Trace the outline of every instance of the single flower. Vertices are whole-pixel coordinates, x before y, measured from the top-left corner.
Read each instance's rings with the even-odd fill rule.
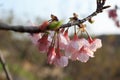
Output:
[[[44,34],[41,39],[38,40],[38,44],[37,45],[40,52],[45,53],[47,52],[50,45],[50,41],[48,41],[48,34]]]

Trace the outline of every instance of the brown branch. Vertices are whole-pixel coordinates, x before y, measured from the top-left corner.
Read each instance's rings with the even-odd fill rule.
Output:
[[[76,20],[76,21],[73,22],[75,23],[67,23],[60,26],[59,28],[63,28],[70,27],[72,26],[81,24],[85,22],[86,21],[87,21],[98,14],[99,13],[100,13],[105,9],[111,7],[109,6],[104,6],[106,0],[96,0],[97,7],[95,12],[94,12],[90,15],[85,18]],[[51,29],[42,30],[41,31],[39,27],[28,26],[16,25],[18,26],[13,26],[2,23],[0,23],[0,30],[10,30],[14,31],[21,32],[34,33],[45,32],[48,30],[49,30]]]
[[[3,58],[1,51],[0,53],[0,62],[6,75],[7,80],[13,80],[9,71],[5,63],[4,56]]]
[[[0,30],[10,30],[18,32],[22,32],[33,33],[44,32],[37,27],[29,26],[15,25],[17,26],[13,25],[15,26],[11,25],[8,25],[4,23],[0,23]]]

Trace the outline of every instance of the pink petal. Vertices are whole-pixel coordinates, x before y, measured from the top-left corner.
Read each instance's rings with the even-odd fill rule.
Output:
[[[49,47],[49,50],[47,54],[48,63],[51,64],[53,63],[56,57],[55,48],[53,47]]]
[[[61,49],[65,49],[69,42],[68,42],[62,33],[60,33],[58,34],[59,40],[59,45]]]
[[[70,59],[72,55],[72,54],[78,51],[79,51],[79,49],[74,47],[73,46],[74,42],[72,42],[66,47],[65,52],[65,56],[69,57]],[[78,45],[78,44],[77,43],[77,45]]]
[[[72,55],[76,52],[80,50],[84,45],[88,45],[89,44],[87,40],[85,39],[73,39],[75,40],[71,40],[68,46],[66,47],[65,54],[67,57],[71,58]]]
[[[87,62],[89,59],[89,57],[94,57],[94,53],[88,48],[90,47],[84,46],[80,49],[81,50],[77,52],[71,57],[74,58],[82,62]]]
[[[88,55],[85,53],[80,53],[78,57],[77,56],[77,60],[81,61],[82,62],[87,62],[89,59],[89,55]]]
[[[94,39],[92,43],[90,43],[90,49],[95,52],[97,49],[102,47],[102,44],[100,39],[95,39],[95,41]]]
[[[51,42],[54,35],[54,31],[49,31],[48,41],[50,41]]]
[[[69,58],[71,58],[71,57],[74,52],[74,51],[67,49],[65,51],[65,56]]]
[[[77,49],[75,50],[79,50],[80,49],[79,40],[75,41],[71,41],[71,44],[72,48]]]
[[[36,45],[37,44],[39,39],[42,37],[41,34],[42,33],[40,33],[36,34],[30,35],[30,37],[34,45],[35,44]]]
[[[56,66],[64,67],[68,65],[68,58],[64,56],[60,56],[62,57],[56,59],[54,63]]]
[[[44,34],[46,35],[43,35],[41,39],[38,40],[38,44],[37,45],[40,51],[40,52],[44,53],[47,52],[50,45],[50,42],[48,40],[48,35]]]
[[[77,60],[79,53],[76,52],[72,54],[70,59],[74,61]]]
[[[64,33],[64,36],[69,44],[70,40],[70,39],[68,35],[68,31],[67,29]]]
[[[90,50],[89,47],[84,46],[84,51],[82,52],[85,52],[88,56],[93,57],[94,57],[94,55],[93,51]]]
[[[89,41],[84,38],[81,38],[80,40],[81,44],[85,46],[89,46],[91,44],[88,42]]]
[[[78,50],[81,48],[82,48],[82,46],[86,44],[86,40],[84,39],[74,39],[76,40],[71,40],[70,45],[73,49]]]
[[[109,10],[108,14],[109,12],[109,17],[115,19],[116,19],[118,15],[117,14],[117,10],[116,9],[113,9]]]

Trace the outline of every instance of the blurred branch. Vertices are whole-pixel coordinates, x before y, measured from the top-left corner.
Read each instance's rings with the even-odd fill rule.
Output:
[[[72,26],[81,24],[87,21],[98,14],[98,13],[102,13],[103,10],[110,7],[111,6],[104,6],[106,0],[96,0],[97,7],[95,12],[94,12],[90,15],[85,18],[81,19],[79,19],[73,22],[74,23],[69,23],[63,24],[58,28],[62,28],[71,27]],[[25,26],[19,25],[13,26],[2,23],[0,23],[0,30],[10,30],[20,32],[34,33],[45,32],[50,29],[48,29],[48,28],[44,30],[40,30],[40,28],[36,26],[37,27],[29,26]]]
[[[18,32],[22,32],[35,33],[44,32],[37,27],[29,26],[15,25],[17,26],[13,25],[8,25],[4,23],[0,23],[0,30],[10,30]]]
[[[9,71],[5,63],[4,56],[3,58],[1,51],[0,53],[0,62],[6,75],[7,80],[13,80]]]

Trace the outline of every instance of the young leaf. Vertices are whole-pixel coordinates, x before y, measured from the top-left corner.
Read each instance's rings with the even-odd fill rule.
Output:
[[[60,21],[53,21],[53,23],[52,21],[48,27],[50,30],[54,30],[59,28],[62,24],[62,22]]]

